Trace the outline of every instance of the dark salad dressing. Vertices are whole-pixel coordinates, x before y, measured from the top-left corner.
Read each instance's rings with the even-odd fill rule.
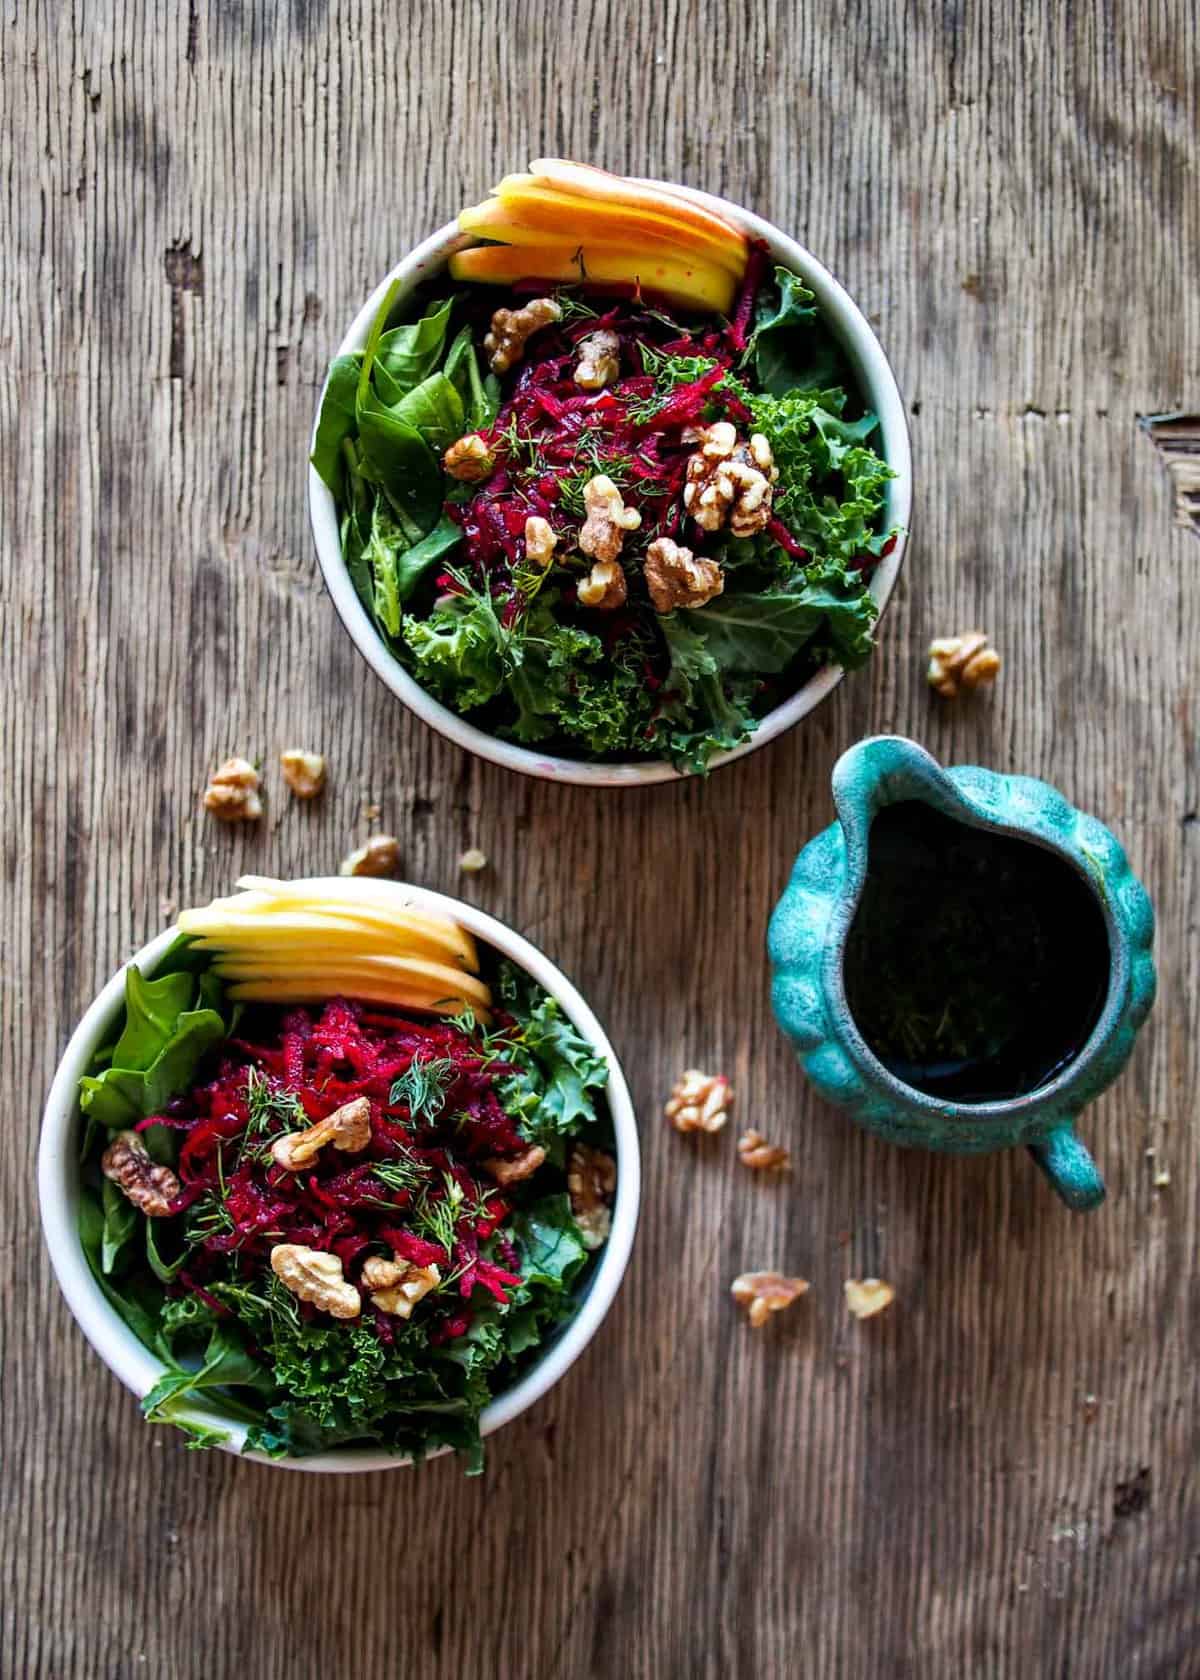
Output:
[[[1100,1017],[1108,985],[1110,954],[1104,919],[1097,898],[1071,866],[1038,844],[965,825],[920,802],[906,800],[877,814],[870,830],[867,881],[844,948],[844,978],[848,1006],[869,1048],[897,1079],[920,1091],[953,1102],[976,1103],[1010,1099],[1041,1088],[1078,1054]]]

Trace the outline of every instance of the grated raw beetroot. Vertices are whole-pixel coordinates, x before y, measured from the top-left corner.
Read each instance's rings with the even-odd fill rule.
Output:
[[[287,1241],[336,1253],[348,1280],[357,1284],[368,1255],[395,1253],[419,1266],[464,1264],[453,1306],[431,1303],[430,1332],[439,1340],[453,1339],[471,1326],[475,1292],[503,1301],[520,1276],[480,1255],[479,1244],[495,1237],[513,1210],[481,1168],[484,1158],[517,1156],[527,1145],[500,1102],[496,1085],[514,1071],[498,1054],[495,1033],[485,1053],[478,1034],[446,1021],[422,1021],[337,998],[319,1012],[261,1010],[251,1020],[256,1030],[227,1041],[215,1076],[169,1104],[168,1111],[140,1123],[142,1129],[162,1123],[183,1134],[177,1163],[182,1186],[173,1211],[182,1212],[208,1197],[223,1210],[220,1219],[203,1226],[173,1287],[219,1306],[206,1285],[234,1254],[246,1273],[265,1270],[274,1244]],[[328,1146],[302,1173],[290,1172],[273,1161],[272,1138],[296,1129],[295,1100],[311,1122],[365,1095],[371,1107],[371,1139],[365,1150],[353,1157]],[[415,1116],[392,1084],[419,1062],[448,1062],[440,1107]],[[449,1248],[414,1227],[433,1216],[449,1235]],[[387,1342],[393,1332],[386,1315],[366,1311],[363,1318]],[[505,1261],[516,1255],[511,1243],[499,1238]],[[400,1165],[400,1177],[387,1181],[388,1164]],[[514,1024],[501,1015],[498,1030],[512,1030]],[[442,1112],[453,1115],[453,1125],[438,1124]],[[252,1094],[248,1073],[259,1075]]]

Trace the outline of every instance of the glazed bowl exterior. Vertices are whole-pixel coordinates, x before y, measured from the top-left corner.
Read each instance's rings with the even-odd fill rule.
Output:
[[[923,747],[899,736],[864,739],[842,756],[832,774],[837,821],[803,847],[772,917],[768,937],[774,1013],[814,1087],[865,1128],[894,1143],[953,1153],[977,1153],[1024,1143],[1066,1204],[1081,1212],[1099,1205],[1105,1194],[1103,1180],[1074,1127],[1078,1116],[1122,1072],[1155,997],[1154,911],[1118,840],[1097,818],[1077,810],[1058,789],[1032,777],[1005,775],[974,765],[943,769]],[[949,1101],[907,1086],[879,1061],[865,1041],[847,1002],[843,966],[845,947],[868,873],[870,823],[888,804],[918,800],[963,825],[1006,835],[1050,851],[1070,867],[1091,893],[1104,921],[1109,953],[1107,984],[1099,1017],[1078,1052],[1046,1083],[1012,1099],[973,1103]]]
[[[437,731],[483,759],[538,778],[596,787],[633,787],[677,779],[681,775],[665,760],[598,763],[558,756],[501,740],[434,699],[405,669],[379,635],[357,593],[343,558],[335,499],[311,464],[308,478],[310,519],[323,578],[345,628],[369,666],[408,708]],[[885,512],[886,525],[900,529],[896,544],[872,574],[871,592],[882,613],[896,584],[905,553],[912,505],[912,459],[905,407],[891,367],[869,323],[847,292],[815,257],[781,229],[729,201],[674,184],[649,181],[683,193],[737,224],[750,238],[765,240],[773,261],[798,273],[814,294],[822,314],[848,356],[864,400],[879,418],[878,448],[896,476],[889,482]],[[472,242],[452,222],[427,239],[385,275],[353,321],[335,354],[349,355],[363,348],[372,322],[390,285],[400,280],[399,306],[415,288],[437,276],[454,250]],[[730,763],[769,743],[802,719],[833,691],[844,674],[839,666],[826,666],[759,722],[749,742],[712,758],[712,767]]]
[[[576,1314],[550,1342],[543,1354],[510,1388],[495,1397],[481,1415],[481,1434],[489,1435],[527,1410],[563,1376],[595,1335],[620,1286],[632,1248],[640,1198],[640,1158],[634,1110],[624,1076],[608,1038],[587,1003],[556,966],[524,938],[472,906],[431,891],[405,886],[404,890],[419,906],[453,917],[481,941],[522,968],[559,1003],[568,1017],[606,1060],[611,1071],[606,1096],[615,1134],[618,1180],[610,1237],[582,1293]],[[140,1399],[165,1373],[161,1361],[140,1341],[109,1304],[89,1268],[78,1233],[81,1122],[78,1100],[79,1081],[101,1046],[109,1042],[124,1005],[124,967],[110,979],[84,1015],[66,1047],[48,1097],[39,1144],[38,1187],[43,1231],[55,1276],[76,1322],[103,1362]],[[311,1472],[351,1472],[395,1469],[412,1460],[380,1449],[344,1447],[301,1458],[274,1459],[255,1452],[243,1453],[247,1426],[200,1405],[187,1409],[188,1420],[228,1434],[222,1448],[258,1463]],[[176,935],[168,929],[130,959],[148,975],[165,954]]]

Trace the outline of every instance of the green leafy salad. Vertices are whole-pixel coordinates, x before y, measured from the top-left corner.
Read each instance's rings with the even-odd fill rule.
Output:
[[[473,285],[417,302],[418,318],[391,326],[395,292],[385,297],[363,351],[333,362],[315,434],[312,463],[338,502],[345,565],[380,636],[413,677],[436,698],[496,736],[569,756],[599,760],[669,759],[679,770],[704,772],[715,754],[747,742],[759,720],[829,662],[853,669],[870,657],[876,613],[869,576],[896,538],[883,521],[889,468],[872,446],[878,420],[861,406],[849,365],[801,280],[754,247],[732,317],[674,317],[637,297],[614,300],[583,284],[537,299],[510,293],[497,313],[494,289]]]
[[[308,1008],[234,1004],[198,947],[181,940],[150,980],[130,966],[121,1032],[80,1085],[85,1128],[79,1232],[91,1270],[111,1306],[166,1369],[142,1404],[148,1420],[178,1425],[198,1447],[223,1441],[227,1421],[245,1424],[247,1449],[296,1457],[355,1443],[418,1456],[445,1445],[463,1452],[471,1471],[482,1467],[480,1416],[574,1312],[608,1233],[616,1176],[604,1091],[608,1067],[544,992],[509,963],[495,969],[490,1019],[468,1010],[444,1020],[339,997]]]

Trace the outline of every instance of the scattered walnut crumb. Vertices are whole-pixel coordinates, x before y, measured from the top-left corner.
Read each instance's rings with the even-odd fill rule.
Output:
[[[323,791],[326,780],[326,761],[324,756],[293,747],[280,754],[280,763],[284,781],[296,797],[305,800],[313,799]]]
[[[750,1129],[740,1137],[737,1146],[739,1159],[747,1167],[758,1170],[789,1171],[791,1166],[790,1153],[781,1146],[771,1144],[756,1130]]]
[[[213,773],[203,797],[203,808],[223,822],[255,821],[262,817],[263,808],[259,793],[260,779],[255,767],[242,757],[230,757]]]
[[[678,1079],[664,1108],[664,1115],[679,1132],[684,1133],[699,1131],[715,1133],[725,1126],[734,1098],[734,1093],[725,1075],[709,1075],[697,1069],[687,1069]]]
[[[596,474],[584,484],[583,495],[586,517],[578,538],[580,551],[595,560],[613,562],[621,554],[625,533],[640,528],[641,516],[637,509],[625,506],[621,492],[611,478],[604,474]]]
[[[483,1167],[499,1186],[504,1186],[526,1179],[539,1169],[546,1159],[546,1151],[542,1146],[534,1144],[515,1157],[507,1159],[491,1157],[482,1162]]]
[[[273,1272],[291,1293],[337,1319],[349,1319],[360,1316],[362,1304],[358,1289],[344,1278],[342,1262],[335,1254],[295,1244],[277,1244],[270,1251],[270,1262]]]
[[[1169,1169],[1165,1165],[1158,1168],[1154,1174],[1152,1182],[1154,1188],[1159,1189],[1168,1187],[1172,1181],[1171,1175]]]
[[[568,1155],[566,1172],[569,1200],[585,1248],[593,1250],[601,1246],[608,1238],[611,1228],[611,1204],[616,1186],[616,1162],[605,1152],[577,1142],[572,1145]]]
[[[364,803],[361,807],[361,819],[368,822],[378,820],[381,815],[381,805],[374,803]]]
[[[393,877],[398,873],[401,859],[399,842],[393,835],[376,835],[346,857],[338,868],[341,876]]]
[[[437,1264],[422,1268],[396,1254],[391,1261],[373,1256],[365,1262],[362,1272],[362,1284],[370,1290],[372,1303],[379,1311],[408,1320],[417,1303],[440,1284],[441,1276]]]
[[[142,1212],[152,1218],[169,1216],[174,1199],[180,1194],[180,1182],[174,1171],[153,1161],[140,1135],[132,1130],[119,1133],[101,1156],[101,1170],[104,1176],[115,1183],[129,1201]]]
[[[366,1148],[371,1139],[370,1101],[362,1097],[341,1106],[327,1117],[302,1130],[275,1138],[270,1150],[276,1163],[288,1171],[297,1172],[314,1161],[327,1143],[346,1153],[357,1153]]]
[[[752,1327],[763,1327],[770,1315],[784,1309],[809,1290],[808,1281],[798,1277],[788,1277],[773,1271],[743,1273],[734,1280],[730,1290],[734,1300],[744,1307]]]
[[[479,482],[489,477],[493,470],[496,458],[494,451],[479,433],[471,433],[460,438],[449,446],[443,454],[442,464],[448,475],[462,482]]]
[[[928,668],[926,674],[929,685],[944,698],[953,699],[963,690],[971,691],[981,684],[993,682],[1001,668],[1001,657],[989,644],[986,633],[976,630],[954,637],[937,639],[930,643]]]
[[[692,550],[664,537],[649,544],[644,565],[644,574],[652,603],[659,614],[666,614],[680,607],[697,609],[724,592],[724,577],[720,565],[714,560],[694,556]]]
[[[687,428],[684,441],[700,443],[700,448],[688,458],[683,495],[684,507],[701,529],[712,532],[727,525],[734,536],[748,537],[764,529],[770,519],[773,501],[773,486],[778,474],[770,445],[764,434],[753,433],[747,443],[739,440],[735,426],[729,421],[719,421],[709,426]]]
[[[895,1290],[891,1285],[877,1278],[868,1278],[860,1280],[851,1279],[844,1282],[845,1301],[851,1313],[858,1319],[870,1318],[886,1309],[895,1299]]]
[[[461,854],[458,866],[460,871],[466,873],[478,873],[486,868],[489,860],[486,854],[480,848],[470,848]]]
[[[578,346],[579,359],[573,375],[574,381],[582,390],[599,390],[616,381],[620,372],[619,359],[620,341],[616,333],[608,329],[599,329],[581,339]]]
[[[523,357],[527,340],[534,332],[561,319],[562,312],[559,304],[551,298],[533,298],[517,311],[506,308],[497,309],[492,316],[491,329],[484,339],[483,347],[488,356],[491,370],[498,375],[505,373]]]
[[[552,563],[558,540],[557,533],[544,517],[531,515],[526,518],[524,530],[525,554],[528,562],[544,570]]]

